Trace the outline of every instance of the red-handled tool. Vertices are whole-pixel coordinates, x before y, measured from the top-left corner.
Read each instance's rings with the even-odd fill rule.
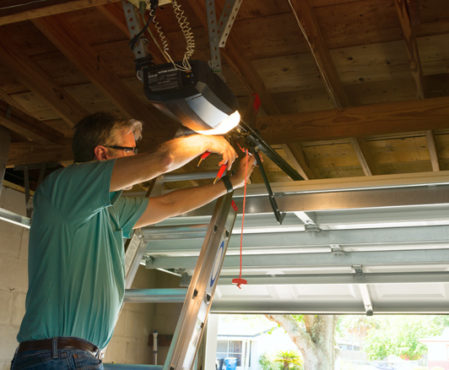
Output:
[[[211,153],[207,151],[203,153],[200,158],[199,162],[197,163],[197,167],[199,167],[202,162],[211,154]]]
[[[227,164],[222,164],[213,182],[214,184],[221,179],[221,178],[225,172],[227,168]]]
[[[226,163],[221,165],[219,170],[213,182],[214,184],[221,179],[227,168],[227,164]],[[197,165],[198,168],[202,162],[212,153],[208,151],[205,151],[201,156],[199,161]]]

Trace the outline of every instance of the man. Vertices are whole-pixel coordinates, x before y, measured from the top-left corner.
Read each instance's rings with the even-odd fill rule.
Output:
[[[98,353],[110,341],[124,295],[124,260],[123,237],[129,238],[132,229],[146,226],[199,207],[225,194],[230,184],[224,182],[175,191],[149,200],[144,198],[127,198],[120,195],[123,190],[181,167],[205,151],[219,154],[230,169],[236,157],[234,149],[223,137],[195,135],[174,139],[163,144],[153,153],[136,154],[136,142],[141,136],[141,122],[134,120],[121,120],[107,113],[97,113],[84,118],[76,127],[73,142],[75,165],[51,173],[36,191],[34,198],[34,213],[30,232],[29,251],[29,288],[26,300],[26,311],[18,336],[19,345],[12,363],[12,369],[46,369],[103,368]],[[245,179],[245,170],[242,164],[230,181],[234,188],[242,186]],[[248,179],[255,162],[250,159]]]

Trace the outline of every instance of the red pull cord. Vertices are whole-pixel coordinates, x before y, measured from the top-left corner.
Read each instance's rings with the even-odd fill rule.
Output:
[[[236,284],[239,289],[241,289],[241,285],[243,284],[247,284],[247,280],[243,279],[242,276],[242,266],[243,244],[243,231],[245,214],[246,196],[247,184],[248,162],[249,157],[247,148],[245,151],[246,155],[245,156],[245,172],[244,189],[244,193],[242,211],[242,223],[241,227],[240,248],[240,270],[239,277],[232,280],[232,283]]]
[[[246,153],[245,160],[245,170],[244,193],[242,215],[241,237],[240,240],[240,270],[239,277],[232,280],[232,283],[235,283],[240,290],[242,284],[247,284],[246,280],[242,278],[242,265],[243,243],[243,230],[245,213],[246,197],[247,184],[248,162],[249,157],[247,148],[244,150],[239,144],[241,150]],[[259,109],[261,104],[260,98],[259,98],[258,94],[253,94],[254,98],[253,103],[253,108],[256,113]]]

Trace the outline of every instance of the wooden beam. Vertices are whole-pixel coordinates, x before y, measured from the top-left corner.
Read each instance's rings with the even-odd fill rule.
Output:
[[[353,147],[363,171],[366,177],[367,176],[372,176],[372,172],[368,163],[364,152],[360,144],[359,139],[352,137],[351,139],[351,143]]]
[[[294,114],[265,117],[258,117],[258,129],[263,138],[271,144],[283,144],[301,141],[314,140],[327,140],[352,137],[361,137],[401,132],[433,130],[449,128],[449,97],[438,97],[438,98],[371,105],[345,108],[341,110],[333,110],[314,112],[305,112]]]
[[[20,51],[15,46],[8,43],[9,38],[7,29],[0,27],[0,47],[2,51],[0,54],[0,62],[25,86],[40,96],[48,104],[72,127],[82,118],[88,113],[75,99],[62,88],[51,81],[50,77],[36,66],[31,63],[27,54]]]
[[[72,62],[94,83],[127,115],[146,123],[150,127],[159,129],[152,131],[152,140],[156,142],[166,140],[173,132],[174,127],[173,122],[170,126],[171,121],[156,110],[150,103],[144,104],[136,98],[135,94],[118,76],[114,74],[107,61],[100,57],[90,45],[83,39],[79,35],[75,30],[67,28],[66,24],[71,23],[65,20],[66,15],[61,15],[57,17],[50,17],[40,18],[33,21],[36,27]]]
[[[59,14],[79,10],[86,8],[98,6],[119,1],[120,0],[67,0],[63,1],[59,0],[49,0],[42,2],[35,2],[22,0],[21,4],[17,2],[8,9],[4,9],[0,11],[0,25],[2,25],[34,19],[46,16]]]
[[[4,89],[0,87],[0,100],[2,100],[8,104],[15,107],[20,110],[24,110],[23,106],[22,106],[13,99]]]
[[[241,49],[236,46],[236,42],[234,37],[231,34],[228,38],[226,46],[222,51],[223,54],[227,62],[248,86],[251,91],[258,94],[262,103],[262,107],[268,115],[279,114],[280,111],[272,95],[268,91],[260,75],[257,73],[255,68],[249,60],[244,54]]]
[[[317,177],[314,172],[309,166],[305,157],[304,153],[300,144],[293,145],[283,144],[282,149],[286,152],[287,161],[294,167],[304,180],[309,180]]]
[[[400,22],[410,61],[410,67],[412,75],[416,85],[418,99],[422,99],[425,98],[423,84],[423,74],[417,43],[413,26],[413,21],[411,18],[411,11],[409,3],[414,0],[394,0],[398,16]]]
[[[337,71],[330,55],[329,50],[323,37],[315,15],[309,3],[309,0],[288,0],[289,4],[299,27],[310,48],[327,91],[330,97],[333,101],[336,107],[344,107],[349,105],[348,99],[340,80]]]
[[[432,171],[436,172],[440,171],[440,168],[438,156],[438,152],[436,146],[435,139],[432,131],[427,129],[426,134],[426,139],[430,157],[430,159],[432,167]]]
[[[11,105],[1,100],[0,101],[0,125],[1,125],[18,134],[31,141],[42,144],[57,143],[61,143],[63,140],[63,135],[31,116]]]
[[[258,94],[262,103],[262,107],[267,114],[278,114],[280,111],[272,96],[268,91],[262,79],[244,52],[238,47],[239,43],[231,31],[231,33],[228,38],[225,48],[221,50],[224,57],[233,70],[237,73],[252,92]],[[188,5],[195,14],[205,29],[207,30],[206,8],[204,1],[199,1],[192,5]]]
[[[7,159],[9,151],[9,149],[11,141],[11,136],[9,130],[6,129],[2,127],[0,127],[0,196],[2,192],[2,184],[4,179],[6,164],[7,166]]]
[[[11,143],[7,161],[7,167],[12,167],[20,165],[27,165],[37,163],[55,162],[55,160],[62,161],[71,160],[73,159],[73,155],[71,151],[71,146],[68,140],[64,145],[44,145],[27,142],[15,142]]]
[[[130,38],[130,35],[126,21],[122,5],[115,3],[113,4],[109,4],[98,7],[98,10],[118,28],[121,30],[126,37]],[[149,43],[146,43],[146,46],[153,59],[153,62],[157,64],[168,63],[168,61],[164,59],[164,57],[161,52],[157,47],[154,42],[150,41]]]

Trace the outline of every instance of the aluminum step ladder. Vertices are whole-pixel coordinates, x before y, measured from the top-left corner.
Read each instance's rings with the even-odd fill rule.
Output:
[[[163,369],[170,370],[192,369],[197,355],[213,299],[216,287],[226,253],[230,238],[237,214],[236,210],[232,207],[232,192],[218,199],[190,282],[167,357]],[[128,245],[125,257],[125,263],[126,289],[130,288],[146,248],[145,242],[141,230],[136,230]]]
[[[231,205],[233,193],[229,193],[218,200],[204,241],[189,285],[184,303],[164,366],[164,370],[188,370],[192,369],[204,331],[217,284],[236,217],[236,211]]]

